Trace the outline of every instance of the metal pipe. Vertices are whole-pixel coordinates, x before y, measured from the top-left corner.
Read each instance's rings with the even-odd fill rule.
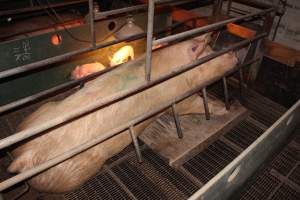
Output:
[[[82,144],[52,159],[33,168],[19,174],[4,181],[0,183],[0,192],[18,183],[27,179],[48,169],[88,149],[116,135],[121,133],[126,130],[134,124],[137,124],[156,115],[164,110],[168,108],[173,104],[177,103],[193,95],[199,91],[203,86],[199,86],[181,96],[176,98],[172,101],[163,105],[156,109],[131,121],[124,125],[119,127],[88,142]],[[253,60],[239,66],[236,68],[245,66],[256,60],[254,58]],[[236,69],[227,72],[224,76],[228,76],[236,71]],[[211,80],[205,85],[210,85],[217,80]]]
[[[179,117],[176,111],[176,104],[172,104],[172,112],[174,119],[175,124],[178,136],[180,139],[183,138],[183,133],[181,128],[180,121]]]
[[[28,12],[32,12],[44,9],[44,8],[48,8],[48,6],[35,6],[33,7],[23,8],[11,10],[1,11],[0,13],[0,17],[10,15],[14,15],[23,13]],[[50,8],[55,8],[59,7],[68,6],[72,5],[79,4],[87,2],[87,0],[76,0],[78,1],[73,1],[69,2],[59,3],[50,5]]]
[[[229,98],[228,89],[226,77],[223,77],[222,79],[224,91],[225,104],[226,110],[230,110]]]
[[[274,11],[274,8],[271,8],[266,10],[257,12],[242,16],[226,20],[212,24],[202,27],[194,29],[184,32],[173,35],[159,39],[153,41],[153,45],[157,45],[170,42],[176,40],[181,39],[198,34],[199,34],[212,31],[216,29],[224,26],[228,24],[229,23],[238,22],[245,19],[257,16],[266,14]]]
[[[154,12],[155,4],[155,0],[149,0],[148,3],[149,4],[148,9],[148,15],[147,32],[147,39],[146,56],[145,74],[145,78],[148,83],[151,79],[151,74],[152,56],[152,50],[153,34]]]
[[[129,131],[132,141],[133,142],[137,157],[137,159],[139,163],[142,163],[142,157],[138,141],[136,136],[135,133],[133,125],[129,127]]]
[[[43,66],[66,60],[74,56],[78,55],[99,49],[116,44],[121,42],[128,41],[132,41],[143,37],[140,37],[145,34],[143,33],[139,35],[137,35],[131,36],[115,40],[91,47],[80,49],[76,51],[74,51],[61,55],[49,58],[36,62],[17,67],[8,70],[2,71],[0,73],[0,79],[2,79],[6,78],[26,72],[30,71],[43,67]],[[153,45],[161,44],[165,42],[166,41],[173,41],[175,36],[175,39],[183,38],[188,36],[184,34],[186,33],[190,35],[191,35],[203,32],[217,28],[226,25],[227,23],[234,22],[244,19],[250,16],[250,15],[247,15],[243,17],[239,17],[229,20],[227,20],[206,26],[207,28],[204,27],[196,29],[193,29],[192,32],[189,31],[171,36],[167,37],[165,41],[164,38],[157,40],[153,41]],[[269,12],[273,11],[273,9],[268,9],[268,10],[252,14],[251,13],[251,16],[262,15]]]
[[[103,19],[104,18],[109,16],[121,14],[134,11],[143,10],[147,9],[148,8],[147,4],[141,4],[143,5],[139,5],[128,7],[117,9],[112,10],[108,11],[95,13],[95,20]]]
[[[243,70],[241,67],[239,70],[239,85],[240,99],[243,100],[243,91],[244,79]],[[246,60],[249,54],[250,50],[252,46],[252,43],[249,43],[247,50],[243,58],[242,57],[241,63],[245,63]]]
[[[232,0],[228,0],[227,7],[227,15],[229,16],[230,15],[230,11],[232,6]]]
[[[141,10],[147,10],[148,6],[147,4],[143,4],[139,5],[128,7],[117,9],[112,10],[103,12],[95,13],[95,20],[99,20],[109,16],[117,15],[129,12]],[[190,2],[197,1],[195,0],[180,0],[173,3],[170,3],[171,7],[172,6],[189,3]],[[159,4],[165,3],[167,2],[159,2],[155,1]]]
[[[203,88],[202,89],[203,103],[204,107],[206,120],[210,120],[210,113],[208,105],[208,102],[206,89],[205,87]]]
[[[1,140],[0,141],[0,150],[11,145],[38,134],[51,128],[57,127],[63,123],[69,122],[104,107],[112,104],[154,86],[176,76],[192,69],[219,56],[248,44],[249,43],[262,38],[266,36],[266,33],[262,33],[250,39],[245,40],[233,45],[232,46],[213,53],[207,56],[201,58],[193,62],[178,68],[170,73],[155,80],[150,82],[147,82],[141,85],[134,88],[128,92],[116,95],[111,99],[107,101],[98,101],[88,105],[85,107],[76,109],[72,112],[66,113],[68,114],[63,114],[59,117],[50,120],[44,123],[39,124],[38,126],[32,127],[14,134]]]
[[[268,160],[268,158],[278,150],[292,133],[300,122],[300,100],[299,100],[286,112],[269,128],[261,135],[248,147],[223,169],[207,183],[191,196],[188,200],[206,200],[229,199],[232,194],[242,185],[248,180],[255,171],[259,169],[264,162]]]
[[[96,44],[96,37],[94,25],[94,7],[93,0],[89,0],[89,19],[90,25],[89,23],[90,28],[91,40],[92,47],[95,48]]]
[[[4,113],[13,109],[18,108],[22,106],[42,99],[46,97],[53,96],[55,93],[64,91],[67,89],[69,89],[79,85],[83,85],[84,83],[100,76],[115,69],[119,67],[120,65],[112,67],[110,67],[105,69],[105,70],[98,72],[92,74],[87,76],[80,79],[74,80],[68,82],[43,91],[33,95],[21,99],[2,106],[0,106],[0,115]],[[174,24],[166,29],[164,30],[158,31],[154,33],[156,34],[160,34],[166,32],[170,29],[186,22],[192,20],[192,19],[187,20],[187,21]],[[132,36],[133,39],[129,40],[144,38],[146,35],[144,32],[143,34]]]
[[[131,41],[139,39],[144,37],[146,35],[143,33],[137,35],[126,37],[120,39],[116,39],[112,41],[106,42],[102,44],[92,47],[84,48],[74,51],[61,55],[49,58],[39,61],[21,66],[11,69],[3,71],[0,72],[0,79],[2,79],[6,78],[26,72],[41,68],[47,65],[66,60],[74,56],[78,55],[99,49],[116,44],[126,41]]]

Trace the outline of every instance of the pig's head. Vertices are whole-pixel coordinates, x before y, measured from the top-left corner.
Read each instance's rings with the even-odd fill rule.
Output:
[[[187,52],[189,59],[193,61],[197,59],[203,52],[206,47],[210,41],[211,39],[211,33],[207,33],[200,36],[196,37],[191,40],[190,39],[190,44],[188,44]]]
[[[93,62],[95,63],[90,63],[79,66],[76,67],[71,73],[71,79],[74,80],[84,77],[96,72],[101,71],[105,69],[105,66],[98,62]]]

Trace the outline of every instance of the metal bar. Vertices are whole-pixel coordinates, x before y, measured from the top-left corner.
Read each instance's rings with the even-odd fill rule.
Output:
[[[129,128],[133,124],[137,124],[156,115],[162,111],[168,108],[173,104],[177,103],[193,95],[199,91],[202,87],[200,86],[190,91],[181,96],[176,98],[172,101],[163,105],[156,109],[131,121],[126,124],[96,138],[90,141],[80,145],[46,162],[35,167],[19,174],[0,183],[0,192],[18,183],[27,179],[48,169],[86,150],[116,135],[121,133]],[[224,75],[227,76],[235,72],[237,70],[236,69],[231,70]],[[212,80],[206,84],[209,85],[216,81]],[[247,65],[242,65],[238,67],[246,66]]]
[[[153,41],[153,45],[157,45],[170,42],[176,40],[181,39],[198,34],[199,34],[212,31],[216,29],[224,26],[228,24],[229,23],[238,22],[245,19],[257,16],[266,14],[274,11],[274,9],[272,8],[266,10],[257,12],[242,16],[226,20],[212,24],[202,27],[194,29],[181,33],[180,33],[166,37],[159,39]]]
[[[141,10],[147,10],[148,6],[147,4],[142,4],[140,5],[139,5],[128,7],[117,9],[112,10],[103,12],[95,13],[95,20],[99,20],[109,16],[117,15],[125,13],[130,12]],[[189,3],[190,2],[197,1],[195,0],[180,0],[173,3],[170,3],[171,7],[172,6]],[[159,4],[165,3],[167,2],[156,2]]]
[[[228,0],[227,7],[227,15],[229,16],[230,15],[230,11],[232,6],[232,0]]]
[[[132,126],[129,127],[129,132],[134,145],[135,151],[136,151],[137,159],[139,163],[142,163],[142,157],[140,149],[137,138],[135,134],[134,127]]]
[[[32,127],[14,134],[1,140],[0,141],[0,149],[2,149],[20,141],[38,134],[49,129],[78,118],[104,107],[138,93],[154,86],[176,76],[192,69],[219,56],[248,44],[249,43],[262,38],[266,36],[266,32],[256,36],[250,39],[245,40],[233,45],[232,46],[213,53],[199,59],[193,62],[178,68],[178,69],[174,70],[170,73],[155,80],[150,82],[147,82],[130,90],[125,93],[123,93],[116,95],[111,99],[107,101],[98,101],[88,105],[83,108],[74,109],[74,111],[69,113],[63,114],[59,117],[47,121],[47,122],[39,124],[38,126]]]
[[[147,9],[148,8],[147,4],[141,4],[143,5],[139,5],[128,7],[117,9],[112,10],[108,11],[95,13],[95,20],[103,19],[104,18],[109,16],[121,14],[134,11],[143,10]]]
[[[180,121],[179,117],[176,111],[176,105],[174,104],[172,104],[172,112],[174,119],[177,132],[178,136],[180,139],[183,138],[183,133],[181,128]]]
[[[151,79],[151,73],[152,55],[152,50],[153,34],[154,12],[155,4],[155,0],[149,0],[148,3],[149,4],[148,11],[148,15],[147,32],[147,39],[146,56],[145,74],[145,78],[148,83]]]
[[[228,199],[238,187],[242,185],[268,158],[273,153],[278,149],[291,134],[300,121],[300,99],[294,105],[267,130],[255,141],[236,158],[212,179],[192,196],[188,200],[205,200]]]
[[[210,120],[210,113],[208,105],[208,102],[206,89],[205,87],[203,88],[202,89],[203,103],[204,107],[206,120]]]
[[[61,55],[49,58],[36,62],[17,67],[8,70],[2,71],[0,73],[0,79],[6,78],[19,74],[43,67],[43,66],[66,60],[74,56],[78,55],[99,49],[115,44],[126,41],[130,41],[135,40],[142,37],[140,36],[144,34],[143,32],[142,34],[138,35],[131,36],[124,38],[118,39],[98,45],[94,47],[85,48],[74,51]],[[230,22],[233,22],[241,20],[246,18],[250,16],[250,15],[245,15],[247,16],[235,18],[231,20],[227,20],[206,26],[207,28],[203,27],[203,28],[194,29],[192,30],[193,32],[188,31],[184,33],[187,33],[189,35],[191,35],[215,29],[216,28],[221,27],[225,25]],[[182,34],[177,34],[166,38],[166,41],[171,41],[175,38],[176,39],[185,37],[188,35],[182,35],[183,33],[181,33]],[[268,9],[268,10],[256,13],[257,14],[252,14],[251,16],[262,15],[273,11],[273,9]],[[160,39],[158,40],[153,41],[153,45],[155,45],[160,44],[165,42],[165,40]]]
[[[143,33],[132,36],[126,37],[120,39],[116,39],[112,41],[101,44],[94,47],[83,48],[78,50],[74,51],[61,55],[49,58],[36,62],[17,67],[8,70],[2,71],[0,73],[0,79],[2,79],[6,78],[26,72],[41,68],[47,65],[66,60],[74,56],[78,55],[103,48],[109,46],[120,43],[126,41],[131,41],[143,38],[146,35]]]
[[[0,13],[0,17],[10,15],[14,15],[23,13],[28,12],[32,12],[44,9],[44,8],[48,8],[48,6],[33,6],[35,7],[22,8],[13,10],[1,11]],[[79,4],[87,2],[87,0],[76,0],[78,1],[67,2],[54,4],[50,5],[50,8],[54,8],[66,6],[72,5]]]
[[[119,67],[120,65],[116,66],[107,68],[106,69],[99,72],[97,72],[87,76],[80,79],[74,80],[68,82],[43,91],[33,95],[21,99],[2,106],[0,106],[0,115],[3,114],[3,113],[30,103],[35,102],[42,99],[46,97],[52,96],[56,93],[59,92],[64,91],[67,89],[69,89],[79,85],[83,85],[84,83],[102,75],[115,69]],[[155,32],[155,34],[165,33],[166,32],[170,30],[168,29],[175,27],[188,21],[193,20],[191,19],[187,20],[187,21],[174,24],[169,27],[167,27],[167,29]],[[137,39],[143,38],[147,35],[144,32],[143,34],[127,37],[130,38],[134,38],[130,40],[127,41],[129,41]]]
[[[230,110],[229,98],[228,89],[226,77],[223,77],[222,79],[224,91],[225,104],[226,110]]]
[[[244,79],[243,70],[241,67],[239,70],[239,91],[241,100],[243,100],[243,91]],[[247,51],[241,61],[241,63],[245,63],[246,60],[249,54],[251,47],[252,47],[252,43],[249,43],[249,45],[247,49]]]
[[[94,9],[93,0],[89,0],[89,19],[90,25],[89,23],[90,28],[91,40],[92,47],[95,48],[96,44],[96,37],[94,25]]]

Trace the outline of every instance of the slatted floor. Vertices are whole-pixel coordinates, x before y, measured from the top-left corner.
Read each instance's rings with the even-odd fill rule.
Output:
[[[221,170],[254,141],[271,125],[279,118],[286,109],[254,92],[250,91],[245,94],[246,99],[245,106],[252,111],[251,115],[216,141],[203,151],[185,163],[180,168],[176,170],[167,165],[157,154],[143,145],[142,152],[144,161],[141,165],[136,161],[135,152],[132,146],[128,147],[119,154],[108,160],[103,168],[98,174],[77,190],[64,195],[57,196],[39,195],[39,199],[62,199],[69,200],[78,199],[82,200],[103,199],[107,200],[112,199],[175,199],[186,199],[199,189]],[[295,136],[264,170],[256,174],[254,178],[239,192],[239,196],[232,197],[232,199],[254,200],[275,199],[296,200],[300,199],[299,189],[300,185],[299,180],[299,176],[300,167],[299,163],[300,137],[300,127],[295,132]],[[209,94],[221,97],[222,89],[216,86]],[[28,199],[25,194],[21,199]]]

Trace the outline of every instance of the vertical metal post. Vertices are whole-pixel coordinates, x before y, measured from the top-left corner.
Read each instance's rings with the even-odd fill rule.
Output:
[[[141,163],[142,163],[142,157],[138,142],[138,141],[135,134],[134,129],[134,127],[132,126],[130,126],[129,130],[131,137],[132,140],[134,145],[137,157],[138,162]]]
[[[205,112],[206,120],[210,120],[210,114],[208,105],[207,94],[205,86],[202,90],[203,101],[204,107]]]
[[[221,32],[222,31],[218,31],[216,38],[213,43],[212,48],[213,49],[215,49],[216,45],[217,42],[220,36]]]
[[[243,69],[241,66],[239,69],[239,87],[240,97],[242,101],[243,99],[243,90],[244,80]],[[245,63],[246,60],[249,54],[250,50],[252,46],[252,43],[249,43],[247,50],[244,56],[241,61],[241,64]]]
[[[148,16],[147,33],[147,39],[146,56],[145,74],[145,78],[148,83],[151,79],[151,73],[152,55],[152,51],[153,33],[154,13],[155,4],[155,0],[149,0],[148,3]]]
[[[224,91],[225,104],[226,110],[230,110],[229,98],[228,89],[226,77],[224,76],[222,79],[223,83]]]
[[[260,66],[263,59],[262,41],[262,39],[261,39],[256,42],[257,47],[256,45],[255,56],[256,58],[260,57],[260,60],[252,65],[250,70],[249,75],[250,80],[254,81],[256,79],[259,69]],[[267,14],[265,17],[263,25],[263,29],[262,31],[267,33],[269,37],[273,25],[274,19],[276,15],[276,11],[274,11],[272,12]],[[274,0],[276,1],[278,0]],[[277,3],[276,4],[277,6]]]
[[[172,105],[172,111],[175,123],[178,136],[180,139],[183,138],[183,135],[181,127],[179,118],[176,111],[175,103],[173,104]]]
[[[213,10],[213,15],[215,18],[217,20],[221,14],[223,4],[223,0],[216,0],[214,1]]]
[[[230,13],[232,5],[232,0],[228,0],[227,7],[227,15],[230,15]]]
[[[89,0],[89,13],[90,23],[90,27],[91,41],[92,47],[95,47],[96,45],[96,37],[94,25],[94,7],[93,0]]]

